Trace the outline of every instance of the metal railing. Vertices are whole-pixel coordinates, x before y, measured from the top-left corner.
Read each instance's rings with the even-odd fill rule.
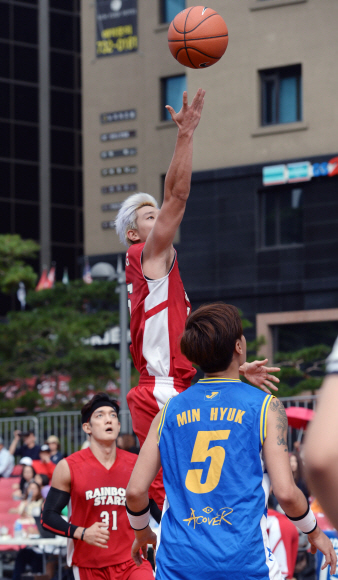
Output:
[[[19,430],[23,432],[30,430],[34,430],[37,442],[41,444],[46,441],[50,435],[56,435],[60,441],[60,450],[64,455],[68,455],[80,449],[86,439],[86,435],[82,429],[81,419],[81,415],[80,411],[72,411],[68,412],[48,412],[40,413],[34,416],[0,418],[0,436],[3,440],[6,448],[9,447],[14,437],[14,431]],[[120,411],[120,423],[123,415],[125,419],[124,423],[127,427],[127,432],[132,434],[132,423],[129,411]]]
[[[40,413],[35,416],[4,418],[0,418],[0,435],[3,439],[5,447],[8,448],[14,436],[14,431],[17,429],[23,431],[34,430],[38,444],[42,444],[51,435],[56,435],[60,441],[60,450],[64,455],[68,455],[80,449],[86,439],[86,435],[82,429],[80,411],[71,411],[69,412],[48,412]],[[280,399],[286,407],[294,406],[307,408],[315,410],[317,402],[317,395],[285,397]],[[120,411],[120,422],[126,425],[126,432],[133,433],[131,416],[129,411]],[[288,443],[289,449],[292,449],[294,441],[301,437],[303,431],[288,427]]]

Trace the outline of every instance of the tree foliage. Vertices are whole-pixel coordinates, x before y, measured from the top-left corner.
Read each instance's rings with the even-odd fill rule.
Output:
[[[6,294],[10,294],[18,288],[19,282],[23,282],[27,289],[34,288],[37,280],[37,275],[31,266],[25,264],[25,260],[36,258],[37,253],[39,250],[39,245],[32,240],[24,240],[18,235],[5,234],[0,236],[0,291]]]
[[[18,379],[23,379],[23,386],[28,378],[36,377],[38,381],[47,376],[67,375],[71,377],[70,386],[69,402],[72,406],[75,401],[81,398],[91,384],[95,390],[102,390],[109,380],[116,380],[117,374],[114,365],[119,355],[113,347],[94,347],[85,340],[95,335],[103,336],[107,330],[118,323],[117,302],[118,298],[115,292],[116,283],[96,281],[89,285],[84,284],[81,279],[66,286],[60,283],[56,284],[54,288],[37,292],[30,291],[27,296],[27,310],[20,312],[9,312],[6,323],[0,325],[0,386]]]

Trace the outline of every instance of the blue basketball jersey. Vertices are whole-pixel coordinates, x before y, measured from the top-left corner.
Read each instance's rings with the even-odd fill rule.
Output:
[[[160,538],[157,553],[157,580],[207,580],[244,580],[282,579],[277,563],[269,547],[266,526],[266,507],[270,484],[262,456],[262,447],[266,434],[266,423],[267,413],[272,397],[238,380],[230,379],[209,378],[201,380],[189,389],[168,401],[163,409],[158,431],[159,443],[166,499],[162,517]]]

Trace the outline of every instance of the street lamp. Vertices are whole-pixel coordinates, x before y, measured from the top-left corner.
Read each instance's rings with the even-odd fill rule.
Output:
[[[120,408],[121,426],[122,433],[129,432],[128,418],[129,412],[126,398],[130,388],[130,362],[128,356],[128,345],[127,341],[128,323],[127,288],[124,269],[123,271],[122,258],[119,254],[116,271],[111,264],[104,262],[96,263],[91,269],[92,278],[98,280],[106,280],[110,281],[117,280],[118,284],[116,291],[119,295],[119,314],[120,336],[120,396],[121,404]]]

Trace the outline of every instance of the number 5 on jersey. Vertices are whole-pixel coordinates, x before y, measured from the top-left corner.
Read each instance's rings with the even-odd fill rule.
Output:
[[[104,523],[107,527],[109,530],[109,512],[107,511],[102,511],[100,515],[100,516],[102,519],[102,523]],[[117,511],[112,511],[112,530],[115,531],[117,530]]]
[[[205,462],[209,456],[211,460],[205,483],[201,483],[203,469],[190,469],[187,473],[185,484],[188,490],[194,493],[199,494],[207,493],[213,491],[217,486],[219,482],[226,453],[223,447],[219,446],[215,446],[209,449],[209,445],[211,441],[227,440],[230,434],[230,430],[220,430],[216,431],[199,431],[197,434],[191,458],[191,462]]]

